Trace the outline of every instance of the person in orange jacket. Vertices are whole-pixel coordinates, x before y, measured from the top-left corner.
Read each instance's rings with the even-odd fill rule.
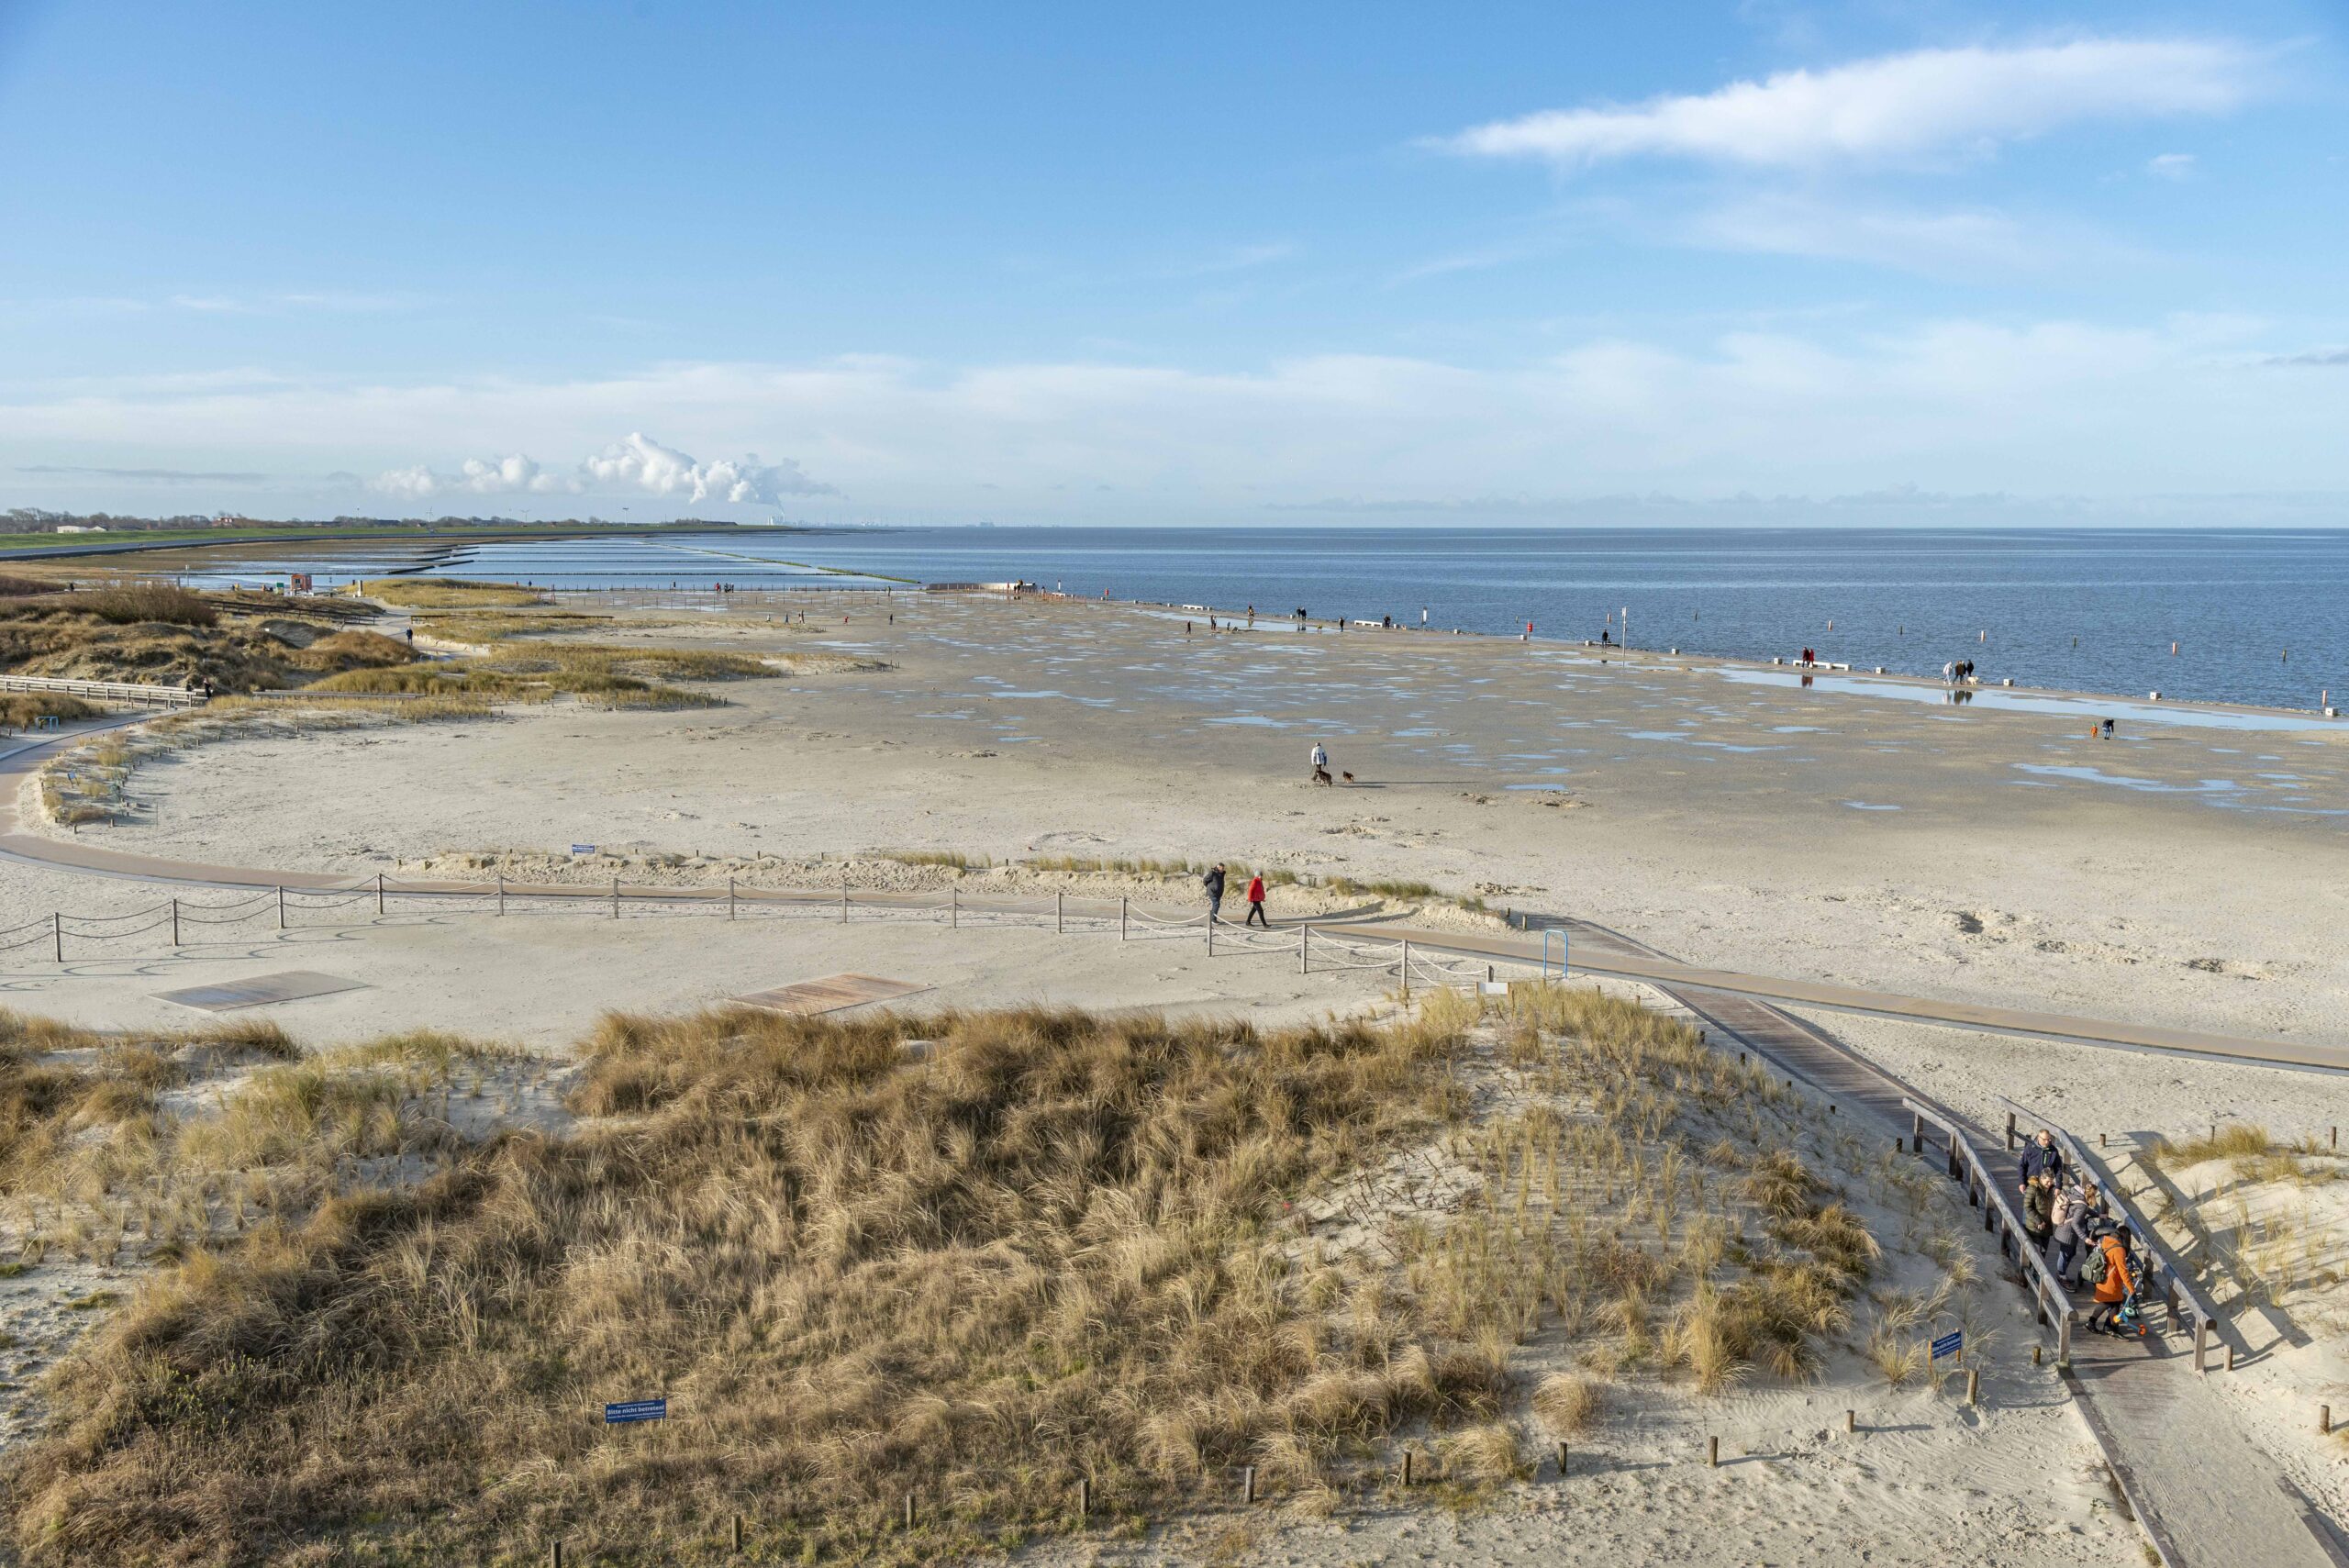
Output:
[[[1246,892],[1249,912],[1242,925],[1258,925],[1269,930],[1269,923],[1264,912],[1265,887],[1262,874],[1253,874]]]
[[[2106,1229],[2094,1244],[2104,1255],[2106,1267],[2103,1278],[2096,1284],[2093,1307],[2087,1319],[2087,1329],[2110,1333],[2122,1333],[2116,1320],[2117,1311],[2135,1287],[2130,1272],[2126,1241],[2117,1229]]]

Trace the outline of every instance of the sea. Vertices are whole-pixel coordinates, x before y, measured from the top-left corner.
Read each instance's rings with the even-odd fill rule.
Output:
[[[975,527],[803,531],[743,528],[701,535],[459,545],[420,567],[407,540],[377,562],[288,552],[241,569],[242,581],[309,569],[324,583],[396,569],[564,587],[889,588],[915,583],[1026,581],[1076,595],[1216,608],[1276,622],[1296,611],[1496,635],[1612,642],[1746,659],[1798,656],[1923,676],[1968,659],[1985,683],[2301,709],[2349,705],[2349,530],[1959,530],[1386,528],[1181,528]]]

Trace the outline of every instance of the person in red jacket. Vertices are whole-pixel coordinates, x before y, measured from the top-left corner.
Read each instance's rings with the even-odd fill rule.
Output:
[[[1246,892],[1249,912],[1242,925],[1258,925],[1269,929],[1269,923],[1264,912],[1265,887],[1262,874],[1253,874]]]
[[[2103,1278],[2095,1284],[2094,1304],[2085,1326],[2090,1330],[2126,1336],[2116,1318],[2120,1308],[2131,1295],[2134,1284],[2129,1267],[2128,1250],[2124,1239],[2115,1230],[2108,1228],[2095,1244],[2103,1252],[2106,1265]]]

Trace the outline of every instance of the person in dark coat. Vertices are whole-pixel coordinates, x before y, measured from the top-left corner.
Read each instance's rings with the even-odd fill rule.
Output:
[[[1219,919],[1219,910],[1225,889],[1226,871],[1224,864],[1219,862],[1201,880],[1209,904],[1208,917],[1211,922]]]
[[[2035,1176],[2043,1171],[2052,1174],[2060,1184],[2065,1169],[2062,1154],[2055,1145],[2051,1129],[2043,1127],[2024,1147],[2019,1164],[2019,1189],[2027,1194]]]

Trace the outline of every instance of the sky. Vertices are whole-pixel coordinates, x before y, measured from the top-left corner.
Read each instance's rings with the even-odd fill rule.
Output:
[[[2349,117],[2339,6],[1797,4],[1335,6],[405,4],[395,6],[0,0],[0,505],[276,517],[484,515],[899,523],[1390,523],[2349,524],[2349,296],[2342,287]]]

